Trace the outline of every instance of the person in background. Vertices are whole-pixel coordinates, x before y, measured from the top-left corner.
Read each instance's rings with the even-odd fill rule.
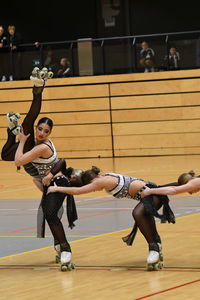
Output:
[[[6,34],[3,26],[1,24],[0,29],[0,75],[1,81],[6,81],[7,79],[7,61],[8,43],[8,38]]]
[[[43,65],[55,74],[56,74],[56,67],[57,65],[55,57],[54,52],[51,48],[48,48],[46,54],[46,56],[45,56]]]
[[[145,41],[144,40],[141,44],[141,47],[139,60],[140,66],[144,68],[144,72],[154,72],[155,62],[155,53],[153,49],[149,47],[149,44]]]
[[[180,68],[180,55],[176,48],[175,47],[171,47],[169,50],[169,54],[164,57],[164,64],[166,69],[169,70],[179,70]]]
[[[62,57],[64,58],[61,58],[59,68],[57,72],[57,77],[66,77],[71,76],[71,66],[69,61],[66,57]]]
[[[8,44],[10,52],[10,64],[8,64],[9,74],[9,79],[10,81],[20,79],[20,55],[20,49],[19,47],[22,42],[22,37],[20,33],[16,31],[16,27],[13,25],[9,25],[8,28]]]

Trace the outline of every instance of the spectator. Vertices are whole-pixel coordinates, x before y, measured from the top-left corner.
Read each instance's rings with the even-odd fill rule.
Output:
[[[1,81],[6,81],[7,79],[7,53],[6,53],[8,50],[8,38],[6,34],[3,26],[0,26],[0,75]]]
[[[153,49],[149,48],[149,44],[145,41],[144,40],[141,44],[140,57],[140,61],[139,59],[140,65],[144,68],[144,72],[154,72],[155,60],[155,54]]]
[[[57,77],[66,77],[71,76],[71,66],[69,61],[66,57],[62,57],[64,58],[61,58],[59,68],[57,73]]]
[[[56,60],[54,56],[54,52],[50,47],[47,51],[47,54],[44,60],[44,67],[48,68],[48,70],[53,72],[54,73],[55,73],[56,67]]]
[[[16,32],[16,27],[13,25],[9,25],[8,28],[8,43],[10,51],[10,56],[9,75],[10,73],[9,80],[11,81],[14,79],[20,79],[19,71],[20,69],[20,51],[19,47],[22,42],[22,38],[20,33],[18,32]]]
[[[32,67],[37,67],[42,68],[43,64],[42,66],[42,57],[41,52],[42,54],[42,48],[40,42],[36,41],[34,44],[35,48],[34,46],[34,56],[32,62]]]
[[[180,56],[175,47],[171,47],[169,50],[169,54],[164,57],[164,64],[166,69],[171,70],[176,70],[180,69]]]

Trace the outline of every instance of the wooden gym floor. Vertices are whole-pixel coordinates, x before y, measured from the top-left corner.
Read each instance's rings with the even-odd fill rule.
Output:
[[[146,243],[142,235],[138,232],[133,246],[129,247],[123,243],[121,238],[129,233],[132,225],[131,210],[138,202],[127,200],[117,200],[102,192],[88,194],[76,198],[79,219],[76,223],[76,227],[72,230],[68,229],[65,215],[63,221],[73,252],[73,260],[76,265],[76,269],[70,272],[61,272],[55,261],[55,253],[52,245],[53,241],[47,225],[45,239],[36,239],[36,217],[40,194],[33,185],[30,177],[23,172],[17,174],[13,163],[0,162],[0,294],[0,299],[38,299],[79,299],[83,300],[90,299],[101,300],[105,299],[116,300],[151,299],[199,299],[200,277],[200,232],[199,228],[200,214],[199,195],[183,195],[170,198],[172,206],[176,215],[176,224],[161,224],[157,222],[158,230],[163,240],[164,269],[157,272],[146,272],[145,264],[148,251]],[[192,156],[156,157],[131,158],[68,160],[68,165],[85,169],[93,165],[99,166],[103,172],[112,171],[135,176],[150,180],[160,184],[175,181],[179,174],[192,169],[200,174],[199,165],[200,155]]]

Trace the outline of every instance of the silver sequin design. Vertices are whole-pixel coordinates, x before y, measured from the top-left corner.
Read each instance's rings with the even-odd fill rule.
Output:
[[[138,180],[142,181],[146,184],[148,184],[151,182],[148,182],[142,179],[134,177],[132,177],[125,175],[118,174],[112,173],[106,173],[105,176],[113,176],[118,178],[119,179],[118,184],[112,191],[107,191],[107,193],[112,194],[114,197],[119,198],[126,198],[133,199],[139,201],[141,200],[141,195],[142,189],[134,195],[130,195],[129,192],[129,187],[132,181]],[[121,184],[121,188],[118,192],[114,193],[113,193],[118,187],[119,183]],[[123,181],[123,186],[122,184]]]
[[[54,165],[58,162],[58,158],[55,147],[52,141],[48,140],[43,144],[45,144],[50,147],[50,148],[52,151],[52,155],[48,158],[39,158],[35,159],[32,163],[36,168],[38,171],[40,179],[41,178],[45,177],[47,171],[51,170]]]

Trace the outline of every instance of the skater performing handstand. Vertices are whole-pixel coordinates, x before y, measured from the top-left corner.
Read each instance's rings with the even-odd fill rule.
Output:
[[[55,176],[52,182],[55,182],[59,185],[69,186],[69,181],[62,173],[58,173],[60,166],[60,162],[58,159],[55,148],[51,140],[48,139],[53,126],[52,120],[48,118],[44,118],[40,119],[36,127],[36,137],[34,134],[34,123],[40,113],[42,97],[42,92],[44,87],[45,81],[48,77],[48,71],[46,74],[42,79],[39,73],[30,77],[34,84],[33,91],[33,100],[30,109],[21,126],[18,123],[18,114],[8,113],[7,117],[9,121],[8,135],[8,139],[2,150],[1,156],[3,160],[12,161],[14,160],[17,167],[23,166],[28,174],[32,176],[34,182],[43,193],[41,205],[43,215],[38,214],[39,216],[38,220],[42,223],[41,233],[40,237],[44,237],[44,224],[43,214],[47,221],[55,240],[57,251],[61,251],[61,264],[67,265],[71,259],[71,249],[64,232],[63,226],[58,215],[66,195],[61,193],[56,194],[56,202],[55,199],[55,193],[50,196],[46,194],[46,190],[42,183],[42,179],[50,170]],[[67,200],[69,226],[72,228],[74,226],[73,222],[77,219],[76,209],[73,197],[69,196]],[[16,136],[18,133],[19,142],[16,142]]]
[[[157,270],[162,268],[162,260],[163,260],[161,252],[162,246],[160,237],[157,231],[154,216],[160,218],[162,222],[175,223],[175,218],[173,213],[169,206],[169,200],[167,196],[155,195],[146,197],[141,200],[141,192],[145,186],[152,187],[158,187],[156,184],[137,178],[119,174],[112,173],[100,174],[100,169],[93,166],[90,170],[80,171],[77,177],[72,168],[72,173],[71,178],[76,179],[80,187],[65,187],[57,186],[56,183],[48,188],[48,195],[57,192],[77,195],[103,190],[117,198],[130,198],[140,201],[133,210],[132,214],[135,221],[135,224],[131,233],[122,240],[131,246],[135,237],[138,227],[148,243],[149,249],[149,254],[147,258],[147,266],[148,270]],[[163,206],[163,213],[161,216],[157,211]]]
[[[197,176],[194,171],[189,171],[189,172],[181,174],[178,179],[178,182],[179,186],[168,186],[164,187],[150,188],[147,186],[146,186],[141,195],[142,197],[146,197],[153,194],[158,195],[175,195],[187,192],[190,194],[196,193],[200,191],[200,176]]]

